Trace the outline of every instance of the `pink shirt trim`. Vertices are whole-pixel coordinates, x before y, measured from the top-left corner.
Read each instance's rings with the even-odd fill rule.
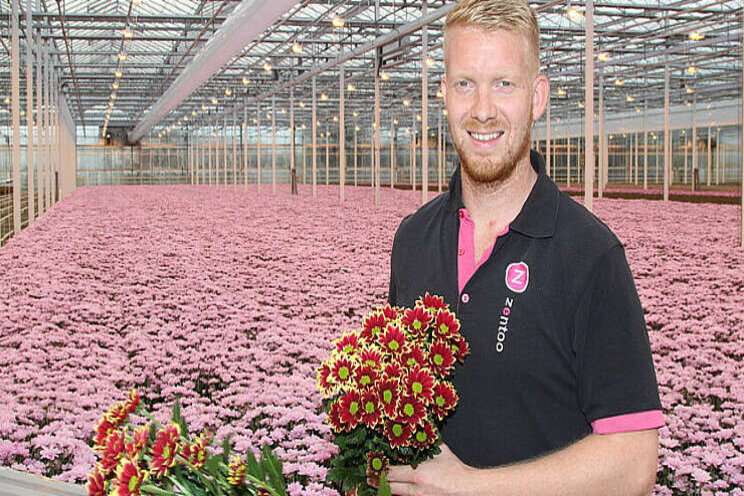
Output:
[[[475,228],[475,224],[469,216],[469,212],[464,208],[459,209],[460,221],[458,245],[458,281],[459,293],[461,293],[469,280],[475,273],[480,266],[490,257],[496,242],[499,237],[507,233],[509,229],[509,224],[502,232],[497,234],[492,244],[483,254],[480,260],[476,264],[475,257],[474,240]]]
[[[615,416],[596,420],[592,423],[593,433],[598,434],[606,434],[654,429],[664,426],[665,422],[663,414],[661,410],[653,410]]]

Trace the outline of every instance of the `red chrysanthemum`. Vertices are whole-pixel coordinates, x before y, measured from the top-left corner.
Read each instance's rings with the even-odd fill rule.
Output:
[[[459,323],[451,312],[442,309],[437,312],[434,330],[434,335],[447,339],[454,338],[459,332]]]
[[[426,369],[414,368],[408,374],[405,380],[406,390],[406,394],[415,398],[427,404],[431,401],[433,393],[434,382],[434,378]]]
[[[427,365],[425,353],[417,346],[409,346],[406,350],[402,356],[400,361],[402,365],[409,368],[417,367],[422,367]]]
[[[146,449],[149,435],[150,427],[148,424],[139,428],[134,431],[132,441],[127,442],[125,446],[125,450],[129,458],[133,460],[137,460],[141,458]]]
[[[102,473],[101,468],[97,465],[89,475],[88,473],[86,488],[88,492],[88,496],[106,496],[108,483],[104,473]]]
[[[415,448],[423,450],[429,448],[437,441],[438,435],[432,423],[428,421],[425,421],[412,432],[411,438],[411,442]]]
[[[468,343],[462,335],[459,334],[454,337],[448,340],[451,349],[457,361],[463,362],[465,357],[469,354],[470,351]]]
[[[353,390],[346,393],[340,400],[340,408],[339,412],[340,420],[351,428],[354,428],[361,421],[362,411],[361,396],[359,392]]]
[[[381,419],[382,409],[378,395],[373,391],[367,391],[362,394],[361,401],[362,416],[361,419],[362,423],[371,428],[372,428],[379,423]]]
[[[446,310],[449,308],[449,305],[444,303],[443,297],[431,295],[428,291],[423,297],[417,300],[416,305],[435,311],[435,312],[441,309]]]
[[[433,399],[430,405],[431,412],[440,420],[444,419],[457,404],[458,398],[454,388],[449,382],[440,382],[434,385]]]
[[[359,360],[363,367],[364,366],[373,367],[371,368],[377,369],[381,366],[382,360],[382,354],[376,346],[372,345],[367,345],[361,352],[359,356]]]
[[[227,479],[229,484],[237,486],[241,484],[244,481],[247,469],[247,468],[244,462],[241,458],[237,456],[233,456],[232,461],[228,465],[228,475]]]
[[[386,325],[386,319],[382,312],[373,312],[363,319],[363,328],[359,336],[368,340],[372,340],[382,333]]]
[[[383,372],[384,375],[389,378],[399,378],[403,374],[401,369],[401,365],[398,361],[394,361],[385,365]]]
[[[378,387],[378,396],[384,412],[388,417],[392,417],[396,415],[399,394],[398,389],[398,381],[391,379],[385,379],[380,381]]]
[[[336,384],[343,386],[350,384],[355,379],[356,367],[348,358],[339,358],[331,365],[331,376]]]
[[[316,370],[316,379],[317,387],[326,398],[335,395],[336,385],[330,382],[331,378],[331,369],[329,363],[324,363]]]
[[[405,310],[404,315],[401,319],[401,323],[405,326],[412,336],[422,336],[427,330],[432,321],[432,317],[428,310],[421,307],[413,307],[415,308]]]
[[[395,320],[398,318],[400,310],[398,307],[392,307],[388,304],[380,309],[384,316],[387,322],[390,322]]]
[[[179,450],[180,429],[176,423],[172,423],[156,433],[155,441],[152,447],[152,457],[150,461],[150,473],[158,477],[165,476],[170,468],[176,464],[176,456]]]
[[[109,496],[140,496],[140,487],[147,477],[147,473],[140,468],[136,462],[125,457],[117,468],[116,473],[116,479],[112,482],[115,486],[112,490]]]
[[[405,420],[399,419],[392,419],[385,422],[384,433],[385,436],[388,440],[391,448],[397,448],[406,446],[409,444],[411,433],[411,428]]]
[[[402,355],[406,342],[404,333],[394,324],[389,324],[383,333],[378,337],[378,341],[383,350],[394,355]]]
[[[183,445],[182,456],[187,460],[189,464],[197,470],[200,470],[205,464],[207,456],[207,445],[208,441],[206,433],[202,433],[195,439],[193,443]]]
[[[367,473],[372,475],[374,477],[379,477],[386,469],[389,463],[388,458],[382,452],[378,451],[371,451],[366,453],[367,463]]]
[[[359,388],[362,389],[373,387],[377,379],[378,375],[371,367],[367,366],[362,366],[357,369],[356,376],[356,383]]]
[[[124,453],[125,447],[125,432],[117,430],[111,431],[106,440],[105,450],[103,452],[100,466],[103,473],[107,475],[111,473],[117,466]]]
[[[331,405],[330,410],[328,414],[328,421],[334,431],[334,432],[338,433],[350,430],[349,426],[345,425],[341,420],[340,415],[340,401],[334,401]]]
[[[106,444],[108,436],[111,432],[118,428],[104,415],[99,422],[95,430],[94,443],[93,451],[101,453],[106,449]]]
[[[434,342],[430,348],[428,365],[431,369],[433,373],[439,377],[446,377],[451,372],[454,367],[455,359],[453,351],[450,346],[446,341],[439,339]]]
[[[134,413],[138,407],[140,403],[140,397],[136,390],[133,387],[130,391],[129,397],[125,405],[125,410],[127,414]]]
[[[356,352],[360,349],[363,344],[359,337],[356,333],[344,333],[343,336],[335,341],[335,345],[337,350],[342,354],[348,357],[353,357]]]
[[[426,409],[424,403],[419,399],[410,395],[402,395],[399,401],[397,410],[399,419],[404,421],[413,426],[417,425],[423,421],[426,415]]]

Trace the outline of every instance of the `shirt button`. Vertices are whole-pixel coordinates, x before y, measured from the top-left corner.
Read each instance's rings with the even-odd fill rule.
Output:
[[[461,256],[463,256],[465,254],[465,250],[463,249],[459,249],[458,251],[458,255]]]
[[[459,217],[462,218],[464,217],[464,213],[461,209],[458,213],[459,213]]]
[[[462,293],[461,301],[466,304],[468,303],[470,299],[469,294],[465,293],[463,295]]]

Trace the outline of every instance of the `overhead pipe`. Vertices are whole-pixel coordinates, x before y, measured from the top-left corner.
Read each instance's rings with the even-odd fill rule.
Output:
[[[128,136],[129,142],[137,142],[182,102],[232,58],[242,50],[248,43],[274,23],[280,16],[296,4],[297,0],[243,0],[221,27],[152,107],[148,113]]]

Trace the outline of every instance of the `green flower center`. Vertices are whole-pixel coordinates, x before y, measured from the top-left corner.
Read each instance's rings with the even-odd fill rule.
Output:
[[[447,334],[449,330],[449,328],[446,324],[442,323],[439,327],[439,332],[442,334]]]
[[[381,459],[379,458],[374,458],[372,461],[372,467],[375,471],[379,471],[382,469],[383,463]]]
[[[391,403],[392,399],[393,399],[393,395],[392,391],[388,390],[385,390],[383,393],[383,401],[386,403]]]
[[[372,360],[367,360],[365,363],[366,366],[372,367],[376,365],[376,362]]]
[[[372,335],[376,335],[382,331],[381,327],[377,326],[373,328],[372,327],[371,333]]]
[[[361,378],[360,383],[363,385],[367,385],[371,383],[371,379],[370,376],[366,375],[363,375]]]
[[[417,330],[420,330],[422,326],[422,324],[419,320],[415,320],[413,323],[413,328]]]
[[[170,456],[170,447],[169,445],[165,445],[163,451],[162,457],[167,460]]]
[[[393,434],[397,437],[401,436],[403,432],[403,428],[401,424],[395,424],[392,429]]]
[[[399,343],[396,341],[391,341],[389,344],[389,348],[394,351],[397,351],[399,348]]]
[[[444,360],[441,354],[436,354],[433,359],[434,363],[438,366],[440,366],[443,364]]]
[[[412,389],[414,393],[419,394],[423,391],[423,385],[419,382],[414,382],[412,386]]]
[[[412,358],[408,358],[407,361],[407,365],[410,367],[412,367],[417,364],[416,360]]]
[[[139,478],[135,476],[132,476],[129,481],[128,485],[128,489],[130,492],[134,492],[139,485]]]
[[[352,415],[355,415],[359,410],[359,403],[355,401],[354,401],[350,403],[349,410]]]
[[[373,402],[369,401],[365,404],[365,411],[370,414],[375,412],[375,406]]]
[[[435,401],[438,407],[442,408],[445,404],[445,400],[443,396],[437,396],[435,399]]]
[[[349,376],[350,372],[348,368],[349,367],[344,366],[339,369],[339,374],[338,372],[339,377],[343,380],[346,380]]]
[[[413,405],[409,403],[408,403],[404,406],[404,410],[403,410],[406,415],[410,417],[414,415],[415,411],[415,409]]]
[[[343,350],[344,353],[348,354],[352,352],[354,348],[352,345],[348,345],[344,347]]]
[[[422,431],[418,431],[416,434],[416,439],[417,441],[422,443],[426,441],[427,440],[427,436],[426,432]]]

